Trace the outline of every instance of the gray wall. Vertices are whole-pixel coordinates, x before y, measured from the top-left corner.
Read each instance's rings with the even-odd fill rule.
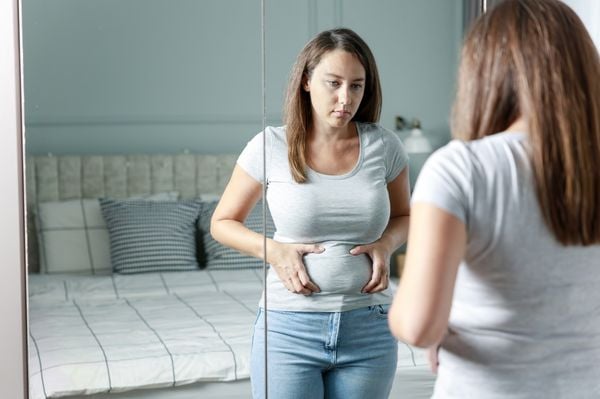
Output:
[[[203,153],[239,152],[249,138],[261,129],[262,119],[260,31],[261,13],[259,0],[65,0],[23,0],[24,71],[27,151],[34,154],[105,153],[175,153],[187,150]],[[269,124],[281,124],[281,101],[290,67],[303,44],[319,30],[342,25],[355,29],[369,43],[378,61],[384,92],[383,125],[393,129],[395,115],[421,119],[425,131],[439,145],[449,138],[447,122],[453,92],[459,42],[462,34],[462,2],[442,0],[405,1],[387,0],[272,0],[266,2],[267,118]]]

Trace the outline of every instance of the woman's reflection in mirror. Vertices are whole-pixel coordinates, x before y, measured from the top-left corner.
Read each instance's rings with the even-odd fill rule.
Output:
[[[406,153],[398,137],[378,124],[382,100],[380,82],[374,57],[367,44],[352,30],[341,28],[318,33],[300,52],[290,75],[284,108],[285,126],[265,128],[267,201],[276,229],[275,235],[267,240],[266,259],[270,266],[267,280],[268,302],[268,386],[270,398],[296,398],[383,399],[389,396],[397,362],[397,345],[388,328],[387,312],[391,299],[389,284],[389,257],[406,240],[409,214],[409,189]],[[216,240],[240,251],[260,258],[264,257],[262,236],[244,227],[243,221],[261,197],[263,177],[263,138],[260,132],[247,145],[240,156],[229,183],[212,218],[211,231]],[[254,330],[251,363],[251,376],[254,398],[264,398],[264,294]]]
[[[398,292],[390,313],[390,325],[395,335],[413,345],[435,348],[431,352],[438,373],[433,398],[600,398],[600,148],[600,64],[598,52],[580,19],[566,4],[557,0],[505,0],[479,18],[466,38],[463,48],[453,119],[454,140],[431,156],[421,171],[412,196],[411,224],[406,261]]]

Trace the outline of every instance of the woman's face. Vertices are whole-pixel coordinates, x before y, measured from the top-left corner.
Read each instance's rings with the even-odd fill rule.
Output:
[[[314,126],[326,126],[335,128],[344,127],[352,120],[358,109],[363,96],[366,76],[365,69],[354,54],[337,49],[325,53],[313,71],[312,75],[304,82],[303,87],[310,94]]]

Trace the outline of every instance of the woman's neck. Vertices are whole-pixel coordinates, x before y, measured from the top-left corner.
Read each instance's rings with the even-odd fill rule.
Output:
[[[315,125],[309,134],[309,141],[324,142],[328,143],[330,142],[341,141],[355,138],[358,134],[356,124],[355,122],[351,122],[344,126],[339,128],[330,126],[323,126]]]
[[[511,124],[505,131],[510,132],[524,132],[524,133],[528,132],[528,124],[525,118],[523,117],[519,117],[516,121]]]

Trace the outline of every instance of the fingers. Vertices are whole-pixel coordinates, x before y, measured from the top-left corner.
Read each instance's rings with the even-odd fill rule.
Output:
[[[292,276],[286,281],[283,283],[290,292],[304,295],[309,296],[314,292],[320,292],[320,288],[309,280],[307,283],[302,283],[298,277],[299,276]]]
[[[289,292],[307,295],[320,292],[320,288],[311,281],[310,277],[306,271],[302,258],[304,253],[321,253],[326,249],[318,244],[285,244],[281,243],[275,247],[278,250],[273,253],[271,264],[274,268],[279,278]]]
[[[356,246],[350,250],[350,253],[353,255],[357,255],[363,253],[362,250],[362,246]]]
[[[371,294],[383,291],[388,288],[389,284],[389,280],[387,276],[383,276],[380,280],[370,280],[368,284],[363,288],[361,292],[367,294]]]
[[[282,271],[284,275],[279,277],[290,292],[309,296],[310,294],[320,292],[320,288],[310,280],[310,277],[306,271],[303,264],[301,264],[294,267],[284,268]]]
[[[320,289],[317,285],[311,281],[309,276],[306,271],[307,270],[301,270],[298,272],[298,276],[303,286],[307,288],[312,292],[320,292]]]
[[[366,245],[358,245],[351,249],[350,252],[353,255],[357,255],[365,253],[368,253],[369,249],[370,248]]]
[[[388,288],[389,282],[389,275],[386,267],[382,265],[377,265],[373,264],[373,272],[370,281],[362,288],[362,293],[373,293],[380,292]]]
[[[305,287],[312,291],[312,292],[319,293],[321,292],[320,288],[314,283],[311,281],[307,281],[309,282],[305,284]]]
[[[292,276],[291,280],[291,284],[293,288],[292,292],[297,293],[304,295],[308,295],[312,294],[312,291],[305,287],[297,276]]]
[[[324,247],[318,244],[304,244],[306,245],[302,245],[299,247],[299,251],[301,255],[308,253],[321,253],[325,251]]]

